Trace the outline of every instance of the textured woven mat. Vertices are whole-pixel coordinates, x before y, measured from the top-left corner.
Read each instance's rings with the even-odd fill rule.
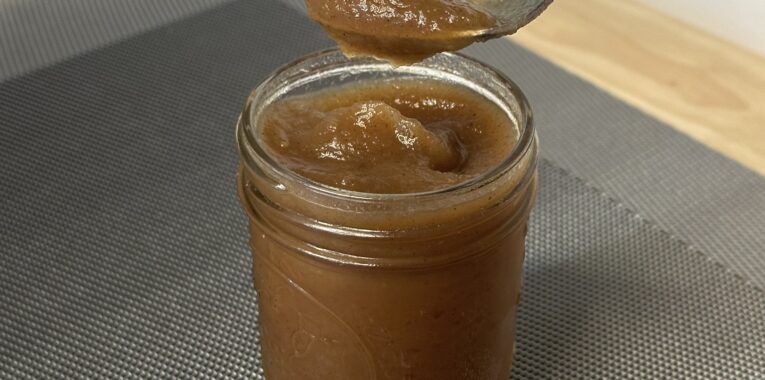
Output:
[[[204,11],[233,0],[45,0],[0,0],[0,80],[7,79],[103,45],[108,44],[136,33]]]
[[[247,93],[275,67],[330,43],[298,13],[272,1],[239,1],[75,59],[0,84],[0,339],[0,379],[81,378],[258,378],[256,305],[250,281],[246,221],[236,198],[233,179],[237,164],[232,127]],[[765,293],[712,258],[718,251],[695,249],[637,213],[605,195],[549,160],[541,164],[541,192],[530,230],[524,293],[520,314],[514,379],[573,378],[692,378],[759,379],[765,377]],[[578,128],[590,117],[593,129],[605,122],[625,123],[602,108],[618,102],[588,87],[556,89],[537,87],[528,92],[537,108],[546,157],[555,157],[555,136],[545,136],[543,123],[555,122],[559,112]],[[474,51],[492,61],[503,55],[515,57],[501,62],[518,82],[541,79],[538,69],[524,68],[516,63],[544,63],[507,43],[496,43]],[[630,112],[624,117],[650,127],[654,121]],[[593,101],[568,102],[554,94],[574,94]],[[759,220],[755,215],[742,228],[757,231]],[[541,99],[545,92],[559,103],[555,109]],[[290,28],[293,33],[279,33],[276,28]]]

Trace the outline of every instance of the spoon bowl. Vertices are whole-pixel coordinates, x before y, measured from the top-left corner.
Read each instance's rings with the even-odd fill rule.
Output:
[[[483,41],[514,33],[542,13],[553,0],[407,0],[389,0],[363,1],[356,3],[340,0],[307,0],[309,15],[318,21],[348,56],[373,56],[390,62],[396,66],[417,62],[440,52],[458,50],[478,41]]]

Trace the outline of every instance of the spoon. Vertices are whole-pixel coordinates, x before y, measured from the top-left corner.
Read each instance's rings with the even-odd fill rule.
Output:
[[[401,65],[415,63],[440,52],[458,50],[476,42],[480,42],[514,33],[540,15],[553,0],[320,0],[306,0],[310,16],[321,24],[328,33],[348,56],[371,56],[388,61],[395,65]]]
[[[538,16],[551,4],[553,0],[472,0],[471,2],[481,7],[498,20],[497,25],[490,29],[483,31],[480,36],[482,40],[486,40],[512,34],[535,19]]]

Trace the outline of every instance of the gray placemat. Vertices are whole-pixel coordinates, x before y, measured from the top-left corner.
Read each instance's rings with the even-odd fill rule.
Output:
[[[42,67],[143,31],[204,11],[233,0],[64,0],[0,0],[0,81],[19,75],[34,69]]]
[[[237,163],[232,128],[246,94],[276,66],[328,44],[319,30],[294,11],[274,2],[240,1],[0,85],[0,223],[0,379],[87,378],[254,378],[258,372],[255,298],[250,283],[246,220],[239,208],[233,184]],[[541,196],[531,224],[524,294],[519,317],[518,348],[514,378],[722,378],[755,379],[765,377],[765,294],[689,245],[547,160],[541,164]],[[555,112],[596,112],[613,101],[580,88],[593,104],[562,98],[556,108],[537,112],[541,130]],[[537,59],[505,42],[483,47],[522,61]],[[515,79],[524,71],[537,76],[533,68],[513,67]],[[532,101],[543,94],[531,89]]]

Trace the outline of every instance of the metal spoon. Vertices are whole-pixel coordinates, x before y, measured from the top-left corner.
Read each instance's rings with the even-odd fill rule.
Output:
[[[471,2],[479,6],[495,17],[498,21],[496,26],[482,33],[480,38],[485,40],[515,33],[518,30],[532,21],[538,16],[551,4],[553,0],[472,0]]]
[[[333,15],[320,12],[317,7],[328,7],[322,0],[307,0],[310,15],[318,21],[348,56],[373,56],[390,62],[397,66],[417,62],[440,52],[458,50],[477,41],[483,41],[514,33],[542,13],[553,0],[465,0],[484,13],[491,15],[496,22],[486,29],[468,29],[463,31],[424,33],[397,34],[392,24],[390,29],[382,30],[372,27],[358,27],[364,23],[351,26],[334,24]],[[344,1],[332,0],[346,9],[353,9],[353,12],[367,13],[366,16],[384,20],[386,14],[394,14],[397,9],[404,9],[408,6],[406,0],[382,0],[378,3],[368,0],[361,0],[355,5],[350,6]],[[316,12],[311,11],[311,4],[317,8]],[[418,15],[416,11],[408,15],[412,17]]]

